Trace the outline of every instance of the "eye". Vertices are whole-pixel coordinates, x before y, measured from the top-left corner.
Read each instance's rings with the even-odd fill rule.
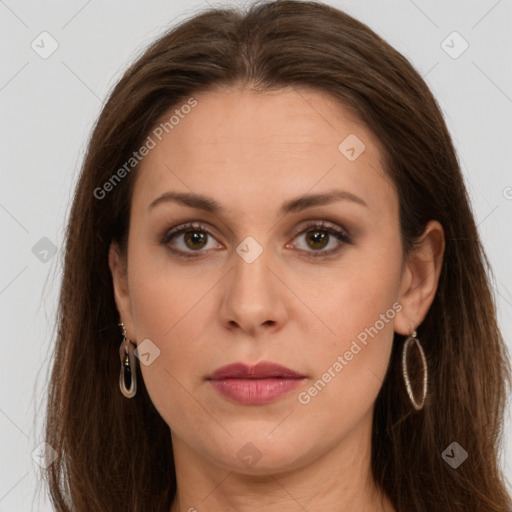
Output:
[[[300,249],[307,253],[306,256],[316,258],[326,258],[338,253],[344,246],[352,243],[351,239],[345,231],[332,224],[322,221],[314,221],[309,223],[300,231],[296,237],[305,235],[306,249]],[[335,247],[326,250],[330,243]]]
[[[197,223],[188,223],[172,230],[167,233],[161,241],[162,244],[167,245],[172,252],[180,256],[190,259],[195,257],[195,255],[186,254],[189,250],[193,252],[205,252],[200,250],[208,246],[208,237],[214,238],[211,232],[207,227]],[[169,242],[175,238],[179,240],[182,238],[182,247],[178,246],[178,250],[177,250],[170,246]],[[217,248],[223,247],[219,244],[213,246]]]
[[[306,253],[306,257],[321,258],[326,258],[338,253],[345,245],[353,243],[349,236],[345,231],[333,224],[323,221],[312,221],[304,227],[295,235],[294,239],[302,235],[306,235],[306,249],[300,248],[300,251]],[[211,231],[205,226],[199,223],[189,223],[173,229],[166,233],[160,243],[168,247],[170,251],[179,256],[187,259],[191,259],[200,255],[195,253],[206,252],[201,249],[222,248],[222,245],[217,242],[208,247],[209,237],[215,240]],[[332,241],[334,247],[330,249],[326,249]],[[295,248],[295,244],[286,244],[290,248]],[[182,243],[169,243],[176,239]]]

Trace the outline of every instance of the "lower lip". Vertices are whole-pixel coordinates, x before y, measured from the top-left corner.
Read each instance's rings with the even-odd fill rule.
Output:
[[[238,403],[252,405],[263,404],[273,402],[290,391],[297,388],[301,384],[304,379],[300,378],[293,379],[285,378],[246,379],[231,378],[210,381],[215,390],[225,397]]]

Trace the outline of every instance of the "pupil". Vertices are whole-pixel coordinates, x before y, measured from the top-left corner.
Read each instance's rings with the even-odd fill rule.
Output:
[[[314,248],[323,248],[325,246],[325,242],[324,244],[321,243],[326,241],[327,235],[323,232],[318,231],[314,231],[313,234],[310,238],[313,242],[313,244],[315,244]],[[319,243],[321,245],[318,247],[319,246],[315,245]]]
[[[193,245],[198,243],[202,241],[203,243],[198,247],[200,248],[204,246],[206,242],[206,236],[203,232],[203,234],[198,234],[198,232],[188,232],[185,234],[187,242],[191,241]],[[197,244],[197,246],[191,248],[198,248]]]

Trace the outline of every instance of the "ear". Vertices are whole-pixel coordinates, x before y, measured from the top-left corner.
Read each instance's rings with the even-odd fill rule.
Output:
[[[116,306],[120,317],[120,321],[123,322],[127,332],[127,337],[135,343],[135,331],[132,312],[130,295],[129,292],[127,274],[127,262],[121,255],[117,243],[113,242],[110,245],[108,259],[113,281],[114,294]]]
[[[402,276],[401,288],[398,301],[402,306],[402,310],[397,313],[394,320],[394,331],[400,334],[408,335],[421,324],[426,316],[435,296],[441,271],[445,247],[444,231],[439,221],[431,220],[427,224],[417,246],[411,252],[407,259]]]

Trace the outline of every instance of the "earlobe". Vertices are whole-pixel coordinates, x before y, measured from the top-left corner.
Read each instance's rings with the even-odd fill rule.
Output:
[[[398,301],[402,306],[402,310],[395,316],[394,327],[395,332],[404,335],[408,335],[421,324],[426,316],[435,296],[441,272],[445,246],[444,231],[441,224],[437,221],[431,220],[427,224],[419,242],[408,257],[402,277],[402,285]]]
[[[135,339],[134,334],[134,328],[131,307],[131,303],[128,285],[127,272],[127,267],[126,262],[121,255],[117,243],[111,242],[109,249],[108,260],[113,282],[114,296],[116,305],[120,318],[120,322],[124,323],[129,339]]]

